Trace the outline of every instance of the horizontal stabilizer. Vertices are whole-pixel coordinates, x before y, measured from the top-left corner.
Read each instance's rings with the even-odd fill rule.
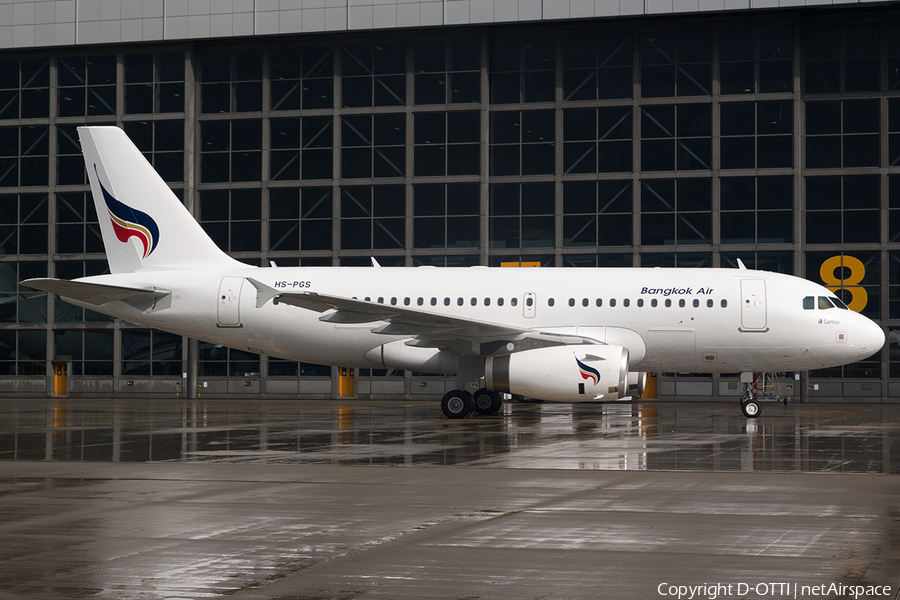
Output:
[[[115,301],[156,300],[171,294],[167,290],[135,288],[48,278],[37,278],[23,281],[22,284],[32,288],[79,301],[99,306]]]

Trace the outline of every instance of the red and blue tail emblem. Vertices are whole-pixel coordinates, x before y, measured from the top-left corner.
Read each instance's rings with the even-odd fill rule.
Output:
[[[148,214],[128,206],[114,198],[105,188],[100,180],[95,164],[95,171],[109,214],[116,237],[121,242],[126,242],[132,237],[137,237],[143,247],[142,259],[146,259],[157,247],[159,239],[159,230],[157,224]]]
[[[596,386],[600,379],[600,374],[598,370],[590,366],[585,364],[575,357],[576,358],[576,362],[580,370],[581,377],[586,380],[592,380],[592,386]]]

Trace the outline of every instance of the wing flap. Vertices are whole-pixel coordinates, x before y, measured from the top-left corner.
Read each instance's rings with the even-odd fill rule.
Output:
[[[169,295],[170,291],[166,290],[137,288],[64,280],[52,278],[37,278],[23,281],[22,284],[34,289],[54,294],[63,297],[99,306],[115,301],[154,301]]]

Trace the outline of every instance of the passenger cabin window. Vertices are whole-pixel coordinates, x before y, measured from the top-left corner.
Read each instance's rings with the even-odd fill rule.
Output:
[[[515,307],[516,305],[517,307],[517,299],[516,297],[512,297],[510,301],[511,306]]]
[[[553,298],[549,298],[548,301],[548,306],[553,307],[555,303],[555,299]]]
[[[464,303],[464,299],[462,297],[458,297],[457,301],[457,305],[461,307]]]
[[[365,297],[365,301],[367,302],[370,302],[371,300],[371,298],[369,297]]]
[[[818,309],[828,309],[835,308],[828,297],[824,297],[820,296],[818,299]]]
[[[602,307],[603,303],[602,299],[598,298],[597,298],[595,302],[595,305],[598,307]]]
[[[639,307],[643,307],[644,305],[644,300],[642,299],[638,299],[637,302],[637,306]]]
[[[727,306],[727,301],[726,299],[722,299],[721,302],[721,306],[722,308],[726,308]]]
[[[445,306],[449,306],[450,304],[450,299],[449,297],[445,297],[444,300],[444,304]]]
[[[471,306],[477,306],[477,299],[473,297],[472,297],[470,301]]]
[[[533,298],[532,297],[528,297],[526,300],[526,305],[529,307],[533,306],[534,302]]]
[[[684,299],[680,299],[679,302],[679,307],[684,308],[686,303]]]
[[[436,306],[437,304],[437,299],[436,297],[432,297],[430,303],[432,306]]]
[[[651,299],[651,307],[655,307],[654,308],[658,306],[658,300],[654,298],[655,299]]]
[[[384,303],[384,299],[383,297],[379,297],[377,301],[379,303]]]
[[[616,298],[615,300],[614,298],[609,300],[609,306],[611,307],[615,307],[616,305]]]
[[[630,305],[630,299],[627,299],[627,298],[623,300],[623,306],[625,307],[629,307]]]
[[[404,300],[404,304],[405,306],[409,306],[410,304],[410,299],[409,297],[405,297]]]
[[[503,306],[504,304],[504,300],[501,296],[499,299],[498,297],[497,304],[499,306]]]
[[[813,310],[815,307],[815,297],[811,296],[803,297],[803,310]]]
[[[582,302],[582,306],[586,308],[589,304],[589,300],[587,298],[583,298]]]
[[[397,299],[396,297],[392,297],[390,302],[392,306],[397,304]]]
[[[672,303],[671,299],[666,299],[665,302],[665,307],[671,307]]]
[[[568,305],[571,307],[574,307],[575,305],[575,300],[574,298],[570,298],[568,301]]]
[[[699,299],[694,299],[693,302],[693,306],[694,308],[698,308],[700,304],[700,303]]]
[[[484,297],[484,305],[486,306],[490,306],[491,302],[491,299],[486,297],[485,299]]]
[[[707,306],[708,308],[712,308],[714,304],[713,300],[712,299],[708,299],[707,302]]]

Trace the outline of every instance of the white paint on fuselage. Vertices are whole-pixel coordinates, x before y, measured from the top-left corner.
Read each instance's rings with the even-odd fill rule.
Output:
[[[844,364],[865,358],[881,348],[885,336],[880,327],[862,315],[839,308],[803,310],[802,299],[807,296],[834,296],[822,286],[796,277],[758,271],[731,269],[628,269],[552,268],[533,269],[467,268],[367,268],[341,267],[249,268],[245,270],[213,271],[147,271],[85,278],[79,281],[172,290],[171,308],[143,312],[122,302],[108,304],[99,311],[143,325],[231,347],[304,362],[361,367],[381,367],[363,357],[370,349],[405,337],[371,333],[380,323],[342,325],[319,321],[320,313],[270,301],[256,308],[257,290],[245,280],[240,292],[240,327],[220,327],[216,319],[222,276],[249,276],[283,292],[312,292],[382,302],[422,311],[517,327],[587,335],[611,326],[637,332],[646,343],[646,353],[631,371],[721,372],[804,370]],[[742,280],[764,280],[763,328],[759,327],[760,312],[754,314],[756,329],[742,328]],[[524,302],[530,293],[536,302],[530,311]]]

